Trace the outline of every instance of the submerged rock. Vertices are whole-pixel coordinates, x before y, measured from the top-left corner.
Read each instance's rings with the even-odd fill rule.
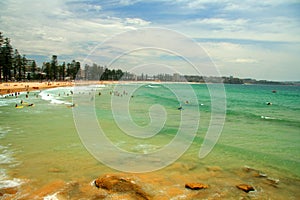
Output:
[[[208,171],[216,172],[221,171],[222,171],[222,168],[219,166],[207,166],[206,169]]]
[[[151,199],[151,196],[145,192],[143,188],[139,185],[135,179],[124,175],[109,174],[101,177],[100,177],[94,181],[95,186],[98,188],[104,189],[111,193],[119,193],[119,195],[128,195],[132,197],[133,198],[140,199],[144,199],[146,200]]]
[[[51,195],[61,190],[65,187],[66,184],[67,183],[62,180],[58,180],[51,182],[44,186],[36,190],[31,192],[29,196],[26,196],[26,199],[41,199],[46,196]]]
[[[273,187],[277,187],[277,185],[278,185],[280,180],[278,179],[273,178],[269,177],[266,178],[268,179],[266,179],[270,185],[275,186]]]
[[[251,176],[259,178],[267,178],[268,176],[267,174],[257,169],[247,166],[245,166],[244,169],[244,171],[250,174]]]
[[[187,183],[185,184],[185,188],[187,188],[193,190],[207,189],[208,187],[208,185],[201,183]]]
[[[242,190],[247,193],[251,191],[255,191],[254,187],[251,186],[246,184],[240,184],[235,186],[237,187],[237,188],[241,190]]]

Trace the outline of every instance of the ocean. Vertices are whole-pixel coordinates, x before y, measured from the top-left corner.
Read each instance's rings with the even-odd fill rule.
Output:
[[[224,85],[225,96],[215,95],[215,101],[211,89],[214,85],[199,84],[151,83],[126,83],[119,85],[98,85],[56,88],[40,91],[33,91],[28,94],[22,93],[18,96],[0,96],[0,194],[5,199],[28,199],[32,198],[41,199],[83,199],[88,197],[92,181],[98,177],[110,173],[127,173],[134,174],[151,187],[151,192],[154,199],[164,196],[169,199],[300,199],[300,86],[266,85]],[[211,113],[224,114],[221,134],[218,138],[210,137],[215,141],[206,141],[208,145],[216,143],[206,157],[199,157],[199,152],[205,142],[205,137],[211,126],[222,121],[215,122]],[[201,182],[209,185],[208,189],[196,191],[187,190],[183,185],[188,182]],[[255,191],[246,193],[236,188],[236,184],[247,184],[254,187]],[[113,199],[113,194],[107,193],[102,198]],[[105,135],[99,142],[95,134]],[[20,105],[22,99],[24,103],[22,108],[15,108],[16,104]],[[209,135],[218,135],[213,128]],[[225,112],[218,113],[218,109],[224,109]],[[219,104],[212,104],[221,100]],[[63,184],[56,184],[59,180]],[[75,181],[77,186],[72,185]]]

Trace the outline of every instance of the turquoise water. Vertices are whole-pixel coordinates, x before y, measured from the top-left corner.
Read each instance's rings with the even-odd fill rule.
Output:
[[[180,98],[172,92],[167,84],[143,84],[132,94],[126,94],[133,85],[125,84],[116,88],[112,85],[89,87],[79,94],[79,90],[72,88],[58,88],[42,91],[30,92],[29,98],[25,98],[25,92],[17,98],[9,96],[0,98],[0,187],[23,185],[29,182],[35,188],[57,179],[71,182],[75,177],[88,181],[105,173],[116,171],[101,163],[90,154],[80,140],[74,123],[72,109],[80,109],[83,105],[78,104],[73,108],[69,106],[73,103],[73,96],[78,95],[91,101],[95,106],[95,113],[100,126],[114,146],[129,152],[143,155],[161,150],[175,138],[184,112],[190,117],[196,116],[200,112],[199,126],[192,144],[174,164],[155,172],[167,178],[171,174],[185,174],[189,176],[199,175],[209,166],[217,166],[221,168],[223,174],[220,179],[226,182],[231,182],[230,178],[238,175],[246,165],[258,170],[281,182],[278,188],[261,185],[257,178],[248,181],[239,175],[239,180],[260,185],[262,191],[270,190],[269,194],[271,199],[279,199],[284,196],[291,200],[299,197],[300,171],[300,87],[294,86],[238,85],[225,85],[226,97],[226,117],[222,133],[216,145],[207,157],[200,159],[198,155],[211,118],[211,99],[206,84],[194,84],[190,86],[197,96],[192,96],[186,91],[186,87],[180,84],[172,85],[176,92],[182,94]],[[162,106],[166,114],[164,126],[152,137],[146,139],[136,138],[126,134],[118,125],[112,112],[111,98],[125,99],[129,95],[129,110],[133,122],[140,127],[147,127],[151,121],[149,110],[152,105],[158,104]],[[21,99],[26,102],[33,103],[34,107],[25,106],[19,109],[14,108],[15,104],[20,104]],[[175,167],[177,163],[184,164],[188,170],[184,171]],[[210,184],[216,184],[216,177],[205,179]],[[190,140],[192,133],[188,133],[182,140]],[[125,160],[117,160],[120,165],[124,164]],[[195,122],[191,119],[189,123],[191,127]],[[181,105],[184,110],[177,110]],[[266,105],[269,101],[273,105]]]

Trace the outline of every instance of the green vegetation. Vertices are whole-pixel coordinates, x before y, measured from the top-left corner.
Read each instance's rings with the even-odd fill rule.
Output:
[[[71,63],[64,64],[66,63],[64,61],[60,66],[58,63],[57,55],[53,55],[51,62],[44,62],[42,68],[39,68],[36,64],[35,60],[29,59],[24,55],[21,55],[17,49],[14,50],[10,43],[10,39],[3,36],[0,31],[0,82],[5,81],[5,82],[12,81],[38,80],[42,81],[43,80],[66,80],[75,79],[76,75],[80,68],[80,62],[76,62],[74,59]]]
[[[43,62],[43,64],[41,68],[37,66],[35,60],[29,59],[24,55],[21,55],[17,49],[14,49],[10,43],[10,39],[3,36],[0,31],[0,82],[17,81],[23,81],[40,80],[38,81],[49,80],[53,81],[57,80],[59,81],[80,79],[91,80],[120,80],[124,73],[119,68],[118,70],[112,69],[112,70],[93,64],[92,66],[86,65],[84,70],[81,69],[80,62],[73,60],[69,63],[65,63],[59,64],[57,55],[53,55],[51,61],[47,62]]]

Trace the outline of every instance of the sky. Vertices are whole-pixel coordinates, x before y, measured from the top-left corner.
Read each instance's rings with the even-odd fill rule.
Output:
[[[119,67],[126,70],[126,62],[135,61],[132,65],[151,67],[152,64],[157,66],[156,71],[165,66],[173,66],[181,67],[180,71],[191,75],[196,73],[177,58],[183,55],[189,55],[187,58],[207,56],[222,76],[233,76],[243,78],[254,78],[259,80],[300,81],[300,0],[271,0],[257,1],[247,0],[243,1],[237,0],[154,0],[150,1],[140,0],[50,0],[8,0],[0,2],[0,30],[5,37],[9,37],[14,48],[18,49],[21,54],[25,54],[27,58],[35,59],[40,67],[44,61],[50,61],[53,54],[58,56],[58,62],[70,62],[74,59],[82,63],[95,62],[100,65],[108,65],[109,59],[113,60],[121,54],[126,56],[118,60]],[[192,42],[204,49],[199,56],[195,53]],[[162,29],[161,34],[157,37],[157,32],[151,32],[152,28]],[[150,46],[155,47],[164,47],[162,48],[141,48]],[[201,65],[200,60],[198,58],[196,65]],[[148,30],[148,34],[141,34]]]

